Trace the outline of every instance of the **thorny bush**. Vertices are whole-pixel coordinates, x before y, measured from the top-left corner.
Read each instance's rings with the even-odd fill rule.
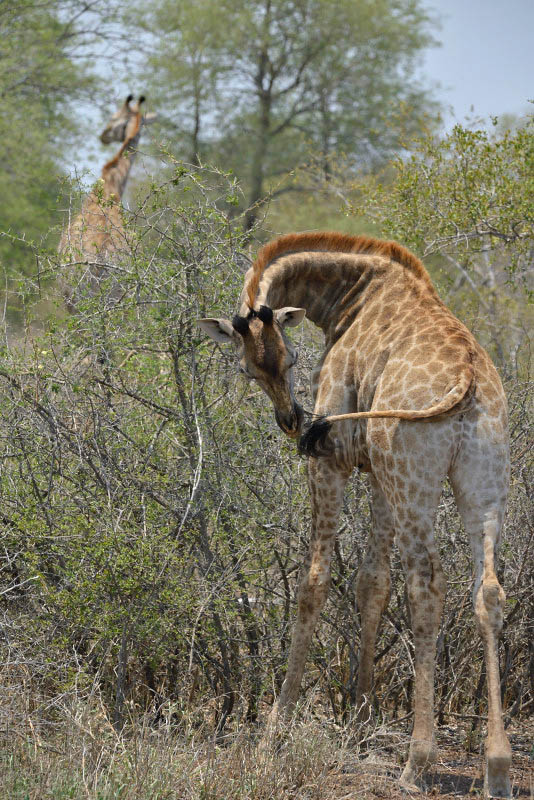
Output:
[[[79,296],[75,315],[53,313],[40,334],[15,341],[5,339],[2,351],[0,433],[2,615],[0,645],[3,730],[55,726],[68,706],[96,695],[117,728],[140,713],[178,725],[183,718],[218,731],[243,719],[253,721],[270,704],[281,683],[288,646],[296,583],[308,536],[309,518],[304,462],[276,428],[271,409],[260,391],[237,376],[233,354],[213,346],[200,335],[194,319],[221,310],[226,316],[235,306],[249,260],[240,225],[227,211],[238,189],[226,176],[200,169],[188,173],[177,165],[167,183],[150,187],[129,224],[131,251],[111,266],[97,296],[83,295],[83,264],[58,264],[40,254],[41,268],[77,277]],[[513,477],[500,567],[508,598],[501,648],[502,690],[507,715],[516,716],[534,711],[534,616],[532,385],[518,374],[510,384]],[[332,586],[311,653],[304,686],[323,700],[314,707],[338,720],[350,717],[358,664],[359,622],[355,607],[355,579],[370,522],[366,480],[355,473],[346,496],[335,553]],[[436,523],[449,587],[438,651],[437,709],[442,722],[452,715],[484,715],[483,660],[471,608],[472,568],[467,542],[446,487]],[[413,653],[402,573],[395,557],[391,602],[385,615],[377,649],[375,706],[391,718],[407,715],[412,691]],[[305,383],[319,346],[316,330],[305,326],[297,334],[301,354],[298,391],[305,406],[311,406]]]

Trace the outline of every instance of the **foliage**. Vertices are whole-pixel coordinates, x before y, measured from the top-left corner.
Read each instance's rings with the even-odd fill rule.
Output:
[[[126,695],[136,704],[185,701],[177,676],[186,675],[192,693],[199,673],[217,697],[223,696],[222,723],[231,710],[235,690],[232,670],[239,667],[234,627],[250,638],[250,715],[255,716],[261,675],[255,671],[259,631],[268,621],[254,620],[248,604],[248,572],[267,569],[270,528],[259,544],[249,523],[257,495],[257,520],[268,518],[285,530],[289,511],[276,490],[291,494],[281,481],[288,450],[268,457],[270,485],[259,487],[260,468],[250,486],[234,460],[240,415],[232,398],[230,407],[222,401],[220,380],[234,399],[234,377],[209,353],[192,321],[206,312],[205,297],[227,306],[236,294],[240,276],[240,237],[218,209],[218,202],[235,190],[232,182],[206,188],[195,174],[186,177],[178,166],[173,179],[144,198],[145,227],[138,228],[149,249],[130,262],[110,267],[113,276],[99,297],[78,301],[76,317],[52,325],[48,334],[26,356],[8,349],[3,374],[10,399],[2,409],[6,461],[2,474],[4,544],[10,554],[6,567],[15,599],[19,592],[38,612],[30,627],[49,631],[38,672],[58,689],[69,688],[72,672],[66,653],[74,650],[90,675],[98,673],[117,725],[123,720]],[[270,431],[254,424],[244,436],[245,443],[270,439]],[[114,286],[118,274],[123,294],[119,303],[112,301]],[[252,462],[263,458],[261,444]],[[244,556],[254,551],[252,564]]]
[[[534,122],[531,118],[526,124],[513,129],[499,130],[498,120],[494,120],[496,133],[455,126],[450,134],[441,139],[429,134],[415,142],[412,156],[394,159],[385,174],[360,187],[359,199],[347,201],[348,213],[359,215],[365,213],[386,237],[396,239],[412,249],[432,265],[447,301],[457,312],[470,319],[503,371],[509,374],[521,353],[525,352],[522,369],[528,371],[530,360],[529,330],[532,325],[532,307],[527,304],[534,298],[533,263],[534,227]]]
[[[220,734],[236,722],[255,720],[280,686],[287,652],[295,586],[308,535],[309,507],[305,490],[305,464],[275,429],[271,411],[259,391],[240,384],[232,355],[220,351],[200,336],[193,320],[219,309],[227,315],[237,298],[248,261],[240,228],[221,209],[225,198],[237,192],[235,181],[221,174],[174,164],[169,182],[151,187],[130,222],[132,250],[128,258],[108,267],[110,277],[98,294],[79,299],[76,315],[61,322],[52,317],[42,338],[5,346],[0,374],[4,395],[0,413],[0,458],[3,636],[0,653],[5,684],[12,688],[2,708],[2,730],[20,723],[20,702],[26,709],[36,691],[45,699],[34,707],[41,726],[52,729],[71,704],[98,699],[104,715],[120,731],[126,720],[147,713],[152,724],[206,726]],[[370,521],[366,482],[356,474],[350,484],[340,525],[330,597],[312,648],[304,693],[314,691],[316,711],[341,723],[351,717],[358,663],[359,624],[354,612],[354,587]],[[530,385],[511,386],[514,469],[510,513],[505,536],[505,583],[509,602],[503,641],[503,693],[508,713],[517,717],[533,708],[531,643],[532,555],[532,459]],[[470,559],[458,518],[450,513],[451,496],[446,494],[438,516],[442,555],[450,587],[439,651],[437,703],[440,717],[481,711],[483,671],[465,642],[475,635],[471,606]],[[410,704],[413,650],[409,635],[401,569],[394,563],[393,592],[378,646],[376,695],[381,714],[404,717]],[[314,358],[313,337],[304,329],[300,334],[300,376],[307,378]]]
[[[159,0],[143,11],[140,21],[153,38],[147,70],[154,91],[172,124],[173,138],[179,133],[177,152],[195,162],[200,157],[233,169],[247,187],[249,207],[262,204],[267,188],[278,193],[278,180],[301,163],[317,157],[326,175],[337,152],[345,152],[353,166],[371,168],[401,147],[403,136],[417,128],[423,116],[436,111],[429,93],[414,78],[418,54],[433,42],[429,32],[431,19],[418,2],[305,0],[265,0],[214,3],[210,0],[180,4]],[[247,216],[248,228],[253,224],[258,210],[252,207]]]
[[[0,3],[0,36],[3,44],[0,53],[0,95],[4,111],[0,120],[0,178],[3,190],[0,199],[0,264],[7,277],[19,276],[35,270],[35,259],[31,244],[37,245],[46,238],[52,226],[60,221],[57,199],[60,192],[58,176],[65,176],[64,157],[74,142],[76,127],[73,119],[72,106],[74,101],[79,102],[95,89],[95,79],[90,76],[88,58],[107,31],[105,22],[109,14],[101,0],[88,5],[81,0],[48,0],[38,3],[27,0]]]
[[[377,184],[372,210],[394,235],[426,256],[436,253],[454,253],[461,257],[465,267],[472,266],[480,253],[491,252],[493,262],[507,246],[506,268],[514,279],[525,282],[531,277],[529,257],[534,237],[534,118],[514,132],[508,128],[497,139],[485,130],[472,130],[456,125],[450,134],[440,141],[431,136],[418,140],[416,152],[406,160],[398,158],[394,161],[394,177],[391,185]],[[488,284],[496,281],[489,269],[485,277]]]

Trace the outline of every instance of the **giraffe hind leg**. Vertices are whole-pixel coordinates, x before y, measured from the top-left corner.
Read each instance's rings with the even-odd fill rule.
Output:
[[[426,521],[419,526],[399,526],[397,541],[406,578],[415,651],[414,721],[408,759],[400,779],[400,784],[409,790],[419,789],[419,782],[424,771],[436,760],[437,752],[434,734],[434,684],[436,644],[446,587],[446,583],[433,533],[433,517],[429,515]]]
[[[509,773],[511,761],[511,748],[504,727],[502,712],[498,649],[498,639],[502,626],[505,603],[505,594],[498,580],[495,570],[495,557],[499,543],[504,511],[505,486],[501,486],[502,491],[491,492],[484,485],[484,477],[492,474],[491,460],[487,459],[484,465],[484,475],[480,475],[482,488],[476,492],[465,488],[466,483],[472,485],[473,469],[469,471],[469,482],[466,473],[459,469],[450,476],[459,511],[470,539],[475,569],[475,579],[473,593],[473,604],[478,627],[483,641],[488,691],[488,729],[485,750],[485,770],[484,791],[487,798],[511,798],[511,790]],[[501,464],[501,472],[506,475],[506,471]]]
[[[500,526],[495,515],[476,525],[467,525],[475,560],[475,581],[473,600],[478,627],[483,640],[488,690],[488,730],[485,751],[485,796],[492,798],[509,798],[511,794],[509,772],[511,761],[511,749],[504,727],[502,712],[498,648],[498,640],[502,626],[505,603],[505,594],[496,576],[494,566],[494,552],[498,539]]]
[[[436,644],[446,587],[446,583],[434,535],[434,519],[441,491],[442,476],[439,471],[426,486],[422,493],[417,494],[421,476],[415,472],[404,475],[405,487],[403,493],[394,491],[390,481],[382,480],[381,485],[388,502],[394,525],[396,540],[406,580],[415,652],[415,678],[413,708],[414,720],[407,761],[400,777],[400,786],[407,791],[420,791],[423,773],[436,760],[437,752],[434,734],[434,683]],[[409,500],[411,495],[417,496],[417,503]]]

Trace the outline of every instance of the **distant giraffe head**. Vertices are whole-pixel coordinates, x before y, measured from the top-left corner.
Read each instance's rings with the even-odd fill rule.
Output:
[[[210,318],[199,320],[198,323],[202,330],[217,342],[235,344],[241,370],[248,378],[256,380],[262,389],[269,397],[274,405],[276,421],[283,432],[295,439],[300,433],[303,416],[302,409],[295,400],[293,390],[293,368],[297,359],[297,351],[285,332],[284,328],[298,325],[305,316],[305,310],[300,308],[287,307],[274,310],[262,304],[258,310],[251,309],[246,316],[236,316],[231,320]]]
[[[143,115],[141,111],[141,105],[145,100],[144,96],[140,96],[136,102],[133,95],[129,94],[124,103],[112,116],[100,137],[103,144],[108,144],[115,141],[116,142],[126,143],[135,137],[143,124],[149,124],[155,120],[157,115],[153,113]]]

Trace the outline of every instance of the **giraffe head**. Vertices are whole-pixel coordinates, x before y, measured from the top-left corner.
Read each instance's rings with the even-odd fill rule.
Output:
[[[144,96],[140,96],[136,102],[133,95],[129,94],[121,108],[113,114],[106,127],[100,137],[102,143],[108,144],[114,141],[123,143],[134,137],[137,133],[142,125],[149,124],[155,120],[157,115],[153,113],[142,114],[140,109],[142,104],[145,100]]]
[[[274,404],[276,422],[285,434],[293,438],[297,437],[301,430],[303,415],[302,409],[295,400],[293,392],[293,368],[297,359],[297,351],[285,333],[285,328],[298,325],[305,316],[305,309],[289,307],[274,310],[266,306],[260,306],[258,310],[250,310],[247,316],[235,316],[232,320],[208,318],[199,320],[198,323],[202,330],[217,342],[233,343],[237,350],[240,369],[249,379],[255,379]]]

